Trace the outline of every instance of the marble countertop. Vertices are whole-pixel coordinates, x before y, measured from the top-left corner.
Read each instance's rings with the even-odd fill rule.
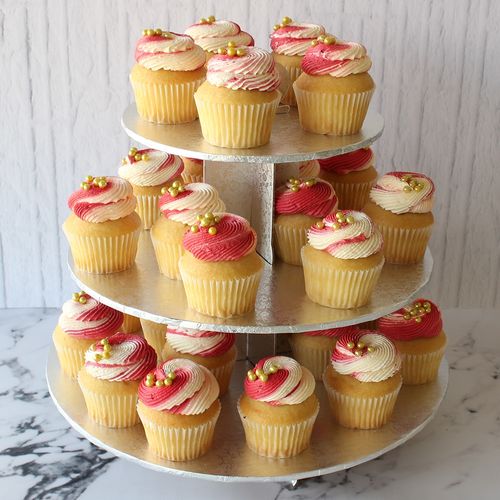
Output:
[[[443,499],[498,499],[500,487],[500,341],[499,333],[500,311],[452,310],[445,312],[445,328],[449,338],[447,355],[450,365],[450,377],[448,393],[435,419],[416,437],[404,445],[373,461],[342,472],[299,482],[294,490],[288,484],[270,483],[220,483],[176,477],[148,470],[127,462],[95,447],[71,429],[52,403],[45,382],[45,363],[52,330],[60,313],[56,310],[28,309],[0,310],[0,496],[2,500],[19,499],[95,499],[101,497],[124,500],[157,498],[267,500],[344,499],[354,497],[365,499],[436,498]]]

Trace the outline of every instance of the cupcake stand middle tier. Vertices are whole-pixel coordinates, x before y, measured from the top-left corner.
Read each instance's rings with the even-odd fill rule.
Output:
[[[141,235],[136,263],[129,271],[107,275],[91,275],[76,269],[70,256],[69,266],[72,277],[83,290],[111,307],[132,315],[160,323],[192,328],[237,333],[240,359],[236,364],[229,393],[222,398],[223,408],[216,432],[214,445],[207,455],[191,462],[171,462],[157,458],[148,451],[145,435],[141,426],[125,429],[108,429],[95,424],[88,417],[78,384],[61,375],[55,350],[50,353],[47,368],[47,377],[50,393],[61,413],[75,429],[92,442],[119,456],[149,468],[181,475],[225,481],[291,481],[341,470],[372,459],[402,444],[421,430],[433,417],[445,395],[448,379],[448,364],[443,359],[437,382],[423,386],[403,387],[391,422],[377,431],[346,430],[332,422],[325,392],[320,382],[316,389],[321,405],[310,448],[298,456],[283,460],[260,457],[247,448],[236,407],[246,372],[259,357],[287,351],[286,334],[344,326],[374,320],[403,306],[415,298],[430,278],[433,262],[428,249],[422,264],[410,266],[385,265],[371,301],[366,307],[350,310],[331,309],[312,303],[305,294],[302,268],[273,261],[272,235],[274,188],[291,176],[298,176],[298,162],[332,156],[369,146],[381,135],[384,126],[381,116],[375,113],[368,114],[361,132],[353,137],[331,137],[305,133],[299,126],[296,110],[281,109],[276,118],[270,143],[263,147],[244,150],[233,150],[211,146],[202,139],[199,122],[173,126],[157,125],[142,121],[132,104],[124,113],[122,124],[128,135],[141,144],[171,153],[204,160],[204,179],[217,188],[229,211],[247,217],[259,235],[258,252],[266,262],[254,313],[228,319],[205,316],[188,308],[182,283],[166,278],[159,273],[148,231]]]

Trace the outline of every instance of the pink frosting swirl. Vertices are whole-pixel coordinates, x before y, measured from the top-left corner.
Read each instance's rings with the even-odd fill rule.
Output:
[[[199,260],[215,262],[226,261],[233,261],[238,260],[249,254],[255,250],[257,238],[255,232],[250,226],[247,220],[242,217],[228,213],[220,215],[220,219],[214,227],[216,228],[216,234],[209,234],[210,227],[204,227],[199,223],[193,226],[198,228],[196,232],[190,231],[185,234],[183,240],[184,248]]]
[[[240,56],[216,55],[209,60],[207,64],[207,81],[211,84],[218,87],[223,87],[234,90],[248,90],[273,91],[279,87],[280,83],[280,76],[275,64],[274,60],[271,54],[259,48],[251,47],[244,48],[245,55]]]
[[[367,54],[365,47],[359,43],[339,41],[335,44],[326,44],[320,41],[317,45],[309,47],[302,61],[301,66],[302,70],[306,73],[314,76],[329,75],[333,77],[344,77],[349,75],[367,72],[371,67],[372,63]]]
[[[88,189],[81,188],[71,194],[68,200],[68,205],[75,215],[81,219],[88,222],[97,223],[123,218],[134,212],[136,205],[136,199],[133,193],[132,187],[129,182],[119,177],[105,177],[105,187],[100,187],[91,182],[87,183]]]
[[[140,380],[151,370],[156,366],[157,358],[156,353],[152,347],[148,344],[144,338],[133,334],[117,333],[93,345],[85,354],[85,369],[92,377],[113,382]]]
[[[208,357],[215,357],[223,355],[233,347],[236,339],[236,335],[232,333],[225,333],[202,330],[196,330],[188,328],[178,328],[170,326],[167,329],[166,340],[170,346],[178,352],[197,356]]]
[[[374,158],[373,151],[369,148],[362,148],[362,149],[328,158],[318,160],[321,169],[339,175],[345,175],[354,172],[365,170],[372,166]]]
[[[350,334],[359,331],[359,328],[356,324],[351,326],[343,327],[312,331],[304,332],[304,335],[311,336],[320,336],[327,337],[336,338],[344,334]]]
[[[271,41],[271,48],[276,53],[291,56],[304,56],[306,52],[311,46],[311,41],[317,39],[318,36],[326,34],[323,26],[315,24],[292,22],[276,30],[270,35]]]
[[[338,200],[334,190],[331,184],[321,179],[297,180],[292,178],[286,184],[276,190],[275,210],[278,215],[302,214],[314,217],[324,217],[338,208]],[[296,184],[298,180],[301,184]]]
[[[200,414],[207,410],[219,396],[219,386],[213,374],[206,368],[186,359],[174,359],[166,361],[151,372],[140,384],[138,393],[139,399],[146,406],[157,410],[175,414],[188,415]]]
[[[123,322],[123,313],[115,310],[103,304],[84,292],[74,293],[74,298],[65,302],[62,308],[62,313],[59,318],[58,323],[59,327],[67,334],[74,338],[86,340],[97,340],[113,334],[117,332]]]

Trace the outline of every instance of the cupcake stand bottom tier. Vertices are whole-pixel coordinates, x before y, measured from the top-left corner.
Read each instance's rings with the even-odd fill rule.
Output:
[[[312,436],[311,446],[304,453],[289,459],[272,459],[258,456],[247,448],[241,423],[236,408],[236,404],[242,389],[242,381],[250,365],[244,361],[237,361],[230,390],[221,400],[222,410],[217,426],[213,446],[206,455],[196,460],[187,462],[170,462],[157,457],[149,451],[142,425],[126,429],[110,429],[94,423],[88,417],[83,397],[77,383],[63,375],[54,348],[49,353],[46,373],[49,391],[58,409],[74,429],[96,445],[122,458],[154,470],[185,476],[221,481],[290,481],[322,475],[349,468],[375,458],[401,445],[418,433],[434,416],[445,395],[448,381],[448,366],[446,359],[442,361],[437,381],[426,385],[402,388],[392,419],[387,425],[380,429],[370,431],[345,429],[332,422],[323,384],[316,385],[321,407]]]

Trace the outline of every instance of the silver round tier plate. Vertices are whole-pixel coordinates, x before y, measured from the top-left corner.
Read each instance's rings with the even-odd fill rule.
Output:
[[[53,400],[58,409],[74,429],[94,444],[122,458],[151,469],[183,476],[223,481],[293,481],[343,470],[373,459],[401,445],[417,434],[435,415],[444,397],[448,382],[448,363],[443,359],[437,381],[427,385],[402,387],[391,421],[381,429],[371,431],[347,429],[337,425],[332,421],[323,385],[318,383],[316,392],[320,402],[320,410],[313,433],[310,447],[300,455],[289,459],[269,459],[258,456],[247,448],[241,423],[236,410],[236,405],[248,365],[243,361],[237,362],[229,393],[222,398],[222,411],[217,425],[213,446],[207,454],[196,460],[185,462],[174,462],[163,460],[149,451],[142,425],[124,429],[110,429],[94,423],[88,416],[84,400],[77,382],[65,376],[60,369],[55,349],[51,348],[48,358],[46,373],[49,390]]]
[[[160,323],[174,324],[181,327],[225,332],[258,334],[295,333],[350,325],[373,320],[398,309],[412,300],[429,280],[433,265],[433,259],[428,249],[422,264],[403,266],[385,264],[370,303],[362,308],[346,310],[324,307],[310,301],[305,292],[302,267],[293,266],[277,261],[274,265],[265,264],[254,313],[226,319],[212,317],[200,314],[188,307],[182,282],[168,279],[159,272],[149,233],[145,230],[141,235],[136,263],[130,270],[104,275],[90,274],[76,269],[69,254],[69,266],[72,277],[83,290],[107,305],[128,314]]]
[[[330,157],[370,146],[382,133],[384,125],[382,116],[372,111],[368,113],[360,133],[353,135],[340,137],[307,133],[299,125],[297,109],[293,108],[288,112],[278,113],[275,118],[270,142],[264,146],[248,149],[223,148],[210,145],[203,138],[198,120],[189,123],[177,125],[159,125],[142,120],[137,113],[135,104],[131,104],[123,114],[122,125],[127,134],[136,141],[149,147],[175,154],[205,160],[230,162],[261,163],[276,163],[295,162]]]

